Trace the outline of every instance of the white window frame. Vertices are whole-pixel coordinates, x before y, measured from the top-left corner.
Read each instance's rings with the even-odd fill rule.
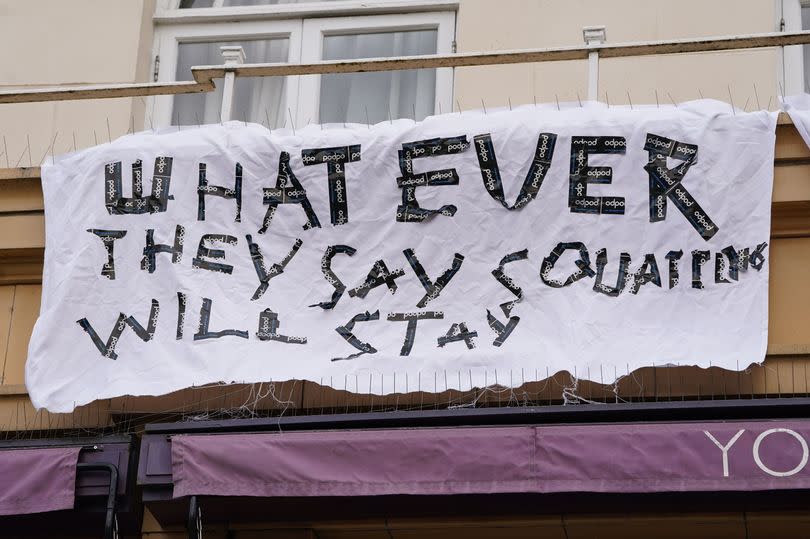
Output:
[[[452,53],[458,0],[373,0],[223,7],[178,9],[180,0],[158,0],[156,5],[153,59],[159,57],[158,82],[175,81],[179,43],[188,42],[225,41],[250,39],[289,38],[289,63],[321,62],[324,35],[339,34],[387,32],[430,29],[437,30],[436,54]],[[287,76],[283,109],[289,110],[298,126],[318,121],[320,81],[320,75]],[[147,123],[154,128],[172,126],[173,96],[154,96],[148,103]],[[453,90],[453,68],[438,68],[436,72],[434,113],[446,107],[451,110]],[[257,60],[247,58],[246,64]],[[215,6],[221,5],[221,0],[216,0]],[[183,80],[192,80],[190,74]]]
[[[442,11],[458,11],[460,0],[357,0],[323,1],[316,0],[297,3],[288,3],[230,7],[191,8],[179,9],[180,0],[158,0],[153,21],[157,24],[167,24],[205,22],[219,22],[263,19],[261,20],[326,17],[365,16],[379,14],[412,13],[420,13]],[[214,7],[222,4],[217,0]]]
[[[778,67],[780,83],[784,95],[793,95],[805,92],[806,85],[805,80],[803,45],[781,47],[781,60]],[[801,11],[802,7],[810,7],[810,0],[776,0],[777,15],[779,24],[784,21],[784,32],[795,32],[802,31]]]
[[[322,61],[324,36],[338,35],[423,30],[437,30],[436,54],[444,54],[452,52],[454,38],[455,12],[437,12],[406,14],[304,19],[303,24],[303,44],[301,52],[301,63],[310,63]],[[317,123],[320,109],[320,75],[306,75],[300,77],[296,123],[303,126],[308,120]],[[446,105],[448,111],[452,102],[453,82],[453,68],[437,68],[436,73],[436,83],[434,105],[434,114],[440,107],[440,103]]]
[[[291,63],[300,63],[301,53],[302,19],[293,20],[231,22],[227,23],[199,23],[157,27],[155,35],[155,53],[159,60],[158,82],[168,82],[176,80],[176,73],[179,47],[181,43],[258,39],[287,38],[289,42],[289,53],[287,61]],[[172,125],[173,95],[154,96],[152,120],[155,127],[164,127]],[[299,76],[288,76],[285,91],[286,103],[282,103],[282,110],[292,109],[297,101]],[[192,80],[191,72],[182,80]],[[215,84],[222,85],[222,80],[215,79]],[[250,63],[251,59],[247,57],[246,62]]]

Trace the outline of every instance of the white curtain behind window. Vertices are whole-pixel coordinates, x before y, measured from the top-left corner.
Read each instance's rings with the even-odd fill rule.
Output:
[[[393,118],[412,118],[420,120],[434,112],[436,77],[435,69],[404,70],[402,71],[321,75],[319,121],[323,123],[346,122],[366,123],[368,114],[368,121],[374,123],[386,120],[389,116]],[[323,38],[323,60],[332,60],[436,54],[437,30],[432,30],[406,31],[348,35],[328,35]]]
[[[283,123],[284,113],[285,78],[271,77],[237,77],[235,84],[232,119],[266,124],[269,117],[270,127],[277,127]],[[245,52],[247,62],[255,63],[288,61],[289,49],[289,40],[285,38],[276,39],[188,43],[179,44],[176,80],[191,80],[190,67],[197,65],[221,65],[224,61],[219,48],[223,45],[241,45]],[[191,125],[209,123],[219,123],[222,94],[222,80],[218,79],[215,92],[193,94],[175,95],[172,121],[173,125]]]

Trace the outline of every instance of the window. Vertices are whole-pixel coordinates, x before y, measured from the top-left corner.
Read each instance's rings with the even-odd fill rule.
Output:
[[[155,18],[157,24],[155,45],[159,81],[190,80],[192,65],[222,65],[221,45],[242,45],[248,63],[288,62],[303,63],[332,60],[405,56],[451,52],[454,38],[455,11],[441,11],[368,15],[363,3],[343,0],[298,2],[291,0],[164,0]],[[400,117],[421,119],[438,111],[441,103],[450,111],[452,97],[452,68],[368,73],[313,75],[280,78],[266,77],[257,78],[237,77],[231,119],[262,123],[273,128],[289,125],[289,119],[299,126],[309,123],[374,123]],[[151,121],[157,126],[214,123],[220,121],[221,80],[216,80],[217,92],[154,97]],[[411,9],[436,9],[436,3],[412,2]],[[453,2],[442,2],[441,6],[454,6]],[[397,9],[401,11],[403,2],[397,2]],[[383,3],[377,2],[376,13]]]
[[[194,42],[178,44],[176,79],[181,80],[189,74],[192,66],[222,64],[222,57],[220,47],[224,45],[241,45],[246,55],[253,62],[260,63],[289,61],[289,37],[268,39],[255,39],[238,41]],[[273,126],[285,112],[282,108],[285,86],[285,79],[267,77],[263,78],[238,77],[235,82],[233,119],[251,118],[254,122],[258,118],[263,118]],[[220,121],[220,108],[222,97],[222,85],[219,85],[213,93],[186,94],[175,96],[173,104],[174,124],[180,125],[192,123],[215,123]]]

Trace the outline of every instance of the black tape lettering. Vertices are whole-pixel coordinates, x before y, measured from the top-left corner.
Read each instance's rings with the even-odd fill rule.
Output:
[[[698,289],[703,289],[704,285],[701,279],[702,265],[709,260],[710,255],[709,251],[693,250],[692,253],[692,287]]]
[[[277,313],[268,308],[262,311],[259,316],[259,323],[258,330],[256,334],[257,338],[262,341],[273,341],[291,344],[307,344],[307,337],[302,337],[288,336],[279,334],[278,331],[280,324]]]
[[[739,272],[740,260],[739,253],[733,246],[729,246],[715,254],[715,283],[730,283],[739,279]],[[728,278],[725,277],[727,273]]]
[[[181,225],[176,225],[174,241],[172,246],[164,244],[155,244],[154,239],[154,229],[147,229],[146,234],[146,245],[143,251],[143,257],[141,261],[141,269],[153,274],[156,268],[156,254],[161,253],[172,253],[172,264],[179,264],[182,258],[185,230]]]
[[[304,230],[321,227],[319,220],[315,213],[304,189],[293,172],[290,163],[290,157],[288,152],[280,152],[278,172],[276,188],[263,188],[263,202],[268,208],[258,233],[264,234],[271,224],[278,205],[283,204],[299,204],[305,213],[307,221],[303,226]],[[289,181],[290,186],[286,186]]]
[[[177,292],[178,302],[178,314],[176,328],[176,340],[181,340],[184,334],[185,316],[186,309],[187,303],[187,298],[185,294],[179,291]]]
[[[204,221],[206,209],[206,196],[216,196],[228,200],[234,200],[236,204],[236,209],[235,222],[241,222],[242,186],[242,167],[240,163],[236,163],[235,168],[234,188],[228,188],[221,186],[208,185],[206,166],[205,162],[199,164],[198,195],[198,221]]]
[[[478,336],[477,331],[469,331],[464,321],[460,323],[453,323],[451,327],[445,335],[437,337],[438,347],[443,347],[447,344],[454,342],[463,341],[466,345],[468,349],[475,349],[475,343],[473,339]]]
[[[265,293],[269,285],[269,281],[273,278],[281,274],[292,259],[297,253],[303,244],[302,239],[296,239],[288,254],[278,263],[273,263],[268,270],[266,266],[262,255],[258,245],[252,241],[252,236],[248,234],[246,237],[252,261],[260,283],[258,287],[251,298],[251,300],[257,300]]]
[[[637,271],[635,272],[633,282],[630,291],[633,294],[637,294],[641,287],[642,286],[650,282],[659,287],[662,286],[659,269],[654,254],[646,254],[643,262]]]
[[[402,204],[397,207],[396,222],[422,222],[431,219],[437,215],[453,216],[458,208],[454,205],[444,205],[437,209],[428,209],[420,207],[416,195],[416,187],[455,185],[459,184],[459,176],[454,168],[430,171],[416,174],[413,170],[413,159],[454,154],[466,151],[469,147],[466,135],[448,138],[438,138],[405,143],[399,153],[399,165],[402,176],[397,178],[397,186],[402,189]]]
[[[233,336],[248,339],[248,332],[243,330],[229,329],[218,331],[209,331],[210,318],[212,309],[212,300],[208,298],[204,298],[200,312],[200,318],[197,332],[193,337],[195,341],[201,340],[221,338],[227,336]]]
[[[360,161],[361,155],[361,145],[352,145],[341,147],[308,149],[302,150],[302,161],[305,166],[327,164],[330,207],[330,217],[332,225],[342,225],[349,222],[347,185],[345,174],[345,163]]]
[[[491,272],[497,281],[513,294],[516,296],[515,299],[500,304],[500,308],[507,318],[506,324],[500,322],[487,308],[487,319],[489,327],[496,333],[496,337],[493,343],[494,346],[499,347],[507,340],[516,327],[520,320],[519,316],[511,316],[511,313],[516,304],[522,300],[522,289],[515,283],[513,279],[506,275],[504,269],[506,264],[517,261],[528,259],[528,248],[523,250],[511,253],[503,257],[500,262],[498,267]]]
[[[372,267],[363,283],[348,291],[349,297],[354,297],[365,298],[370,291],[375,288],[383,285],[387,286],[392,295],[397,291],[396,279],[405,275],[404,270],[397,268],[391,273],[383,260],[377,260]]]
[[[158,156],[155,160],[154,170],[150,196],[143,197],[143,188],[142,161],[137,159],[132,166],[132,197],[124,197],[122,191],[122,165],[120,161],[108,163],[105,167],[105,207],[110,215],[154,213],[166,212],[168,201],[174,199],[169,194],[173,157]]]
[[[683,254],[683,250],[673,251],[675,250],[669,251],[665,257],[668,261],[669,271],[669,288],[671,289],[679,284],[679,261]]]
[[[650,222],[664,221],[667,213],[667,198],[678,208],[703,239],[707,241],[716,234],[719,229],[690,193],[682,184],[682,180],[690,168],[697,160],[698,146],[681,142],[664,137],[647,133],[644,149],[648,151],[649,161],[644,168],[648,172],[650,197],[649,202]],[[667,168],[667,157],[683,161],[680,165],[672,169]]]
[[[607,285],[603,283],[604,270],[608,262],[607,251],[603,248],[596,253],[596,276],[593,290],[611,297],[617,297],[624,290],[628,277],[629,267],[631,260],[629,253],[623,252],[620,254],[618,271],[616,285],[614,286]]]
[[[205,258],[211,258],[217,260],[225,260],[225,251],[221,249],[215,249],[207,247],[206,243],[214,244],[219,243],[235,246],[238,242],[237,238],[233,236],[220,234],[203,234],[200,240],[197,252],[197,257],[193,258],[192,262],[192,266],[196,268],[228,274],[232,273],[233,269],[232,265],[205,260]]]
[[[586,277],[592,277],[596,275],[590,264],[589,252],[582,242],[560,242],[542,262],[540,274],[542,282],[551,287],[560,288],[570,285],[577,281]],[[580,258],[574,262],[578,269],[563,281],[550,278],[550,274],[556,263],[562,255],[567,249],[574,249],[578,250]]]
[[[137,336],[145,342],[149,341],[153,338],[156,328],[157,321],[159,313],[159,303],[157,299],[152,299],[149,317],[146,330],[131,314],[130,316],[120,312],[105,344],[100,338],[86,317],[77,321],[77,323],[90,337],[93,343],[102,356],[116,361],[118,356],[115,349],[123,331],[128,326],[135,332]]]
[[[758,244],[753,253],[751,253],[749,258],[748,258],[750,266],[759,271],[761,270],[764,264],[765,260],[764,251],[768,244],[766,241],[762,243]]]
[[[105,248],[107,255],[107,262],[102,266],[101,275],[111,280],[115,280],[114,246],[115,240],[122,238],[127,234],[127,230],[114,230],[92,229],[87,229],[87,231],[99,237]]]
[[[440,311],[426,311],[422,312],[398,313],[390,313],[386,316],[388,321],[406,321],[407,324],[405,340],[400,352],[400,356],[408,356],[412,349],[415,339],[418,320],[434,319],[444,319],[444,314]]]
[[[587,161],[590,154],[624,154],[626,150],[626,141],[624,137],[614,136],[573,136],[571,144],[570,167],[570,176],[568,204],[571,212],[576,213],[603,214],[625,214],[625,197],[611,196],[588,196],[587,191],[588,184],[610,184],[612,180],[612,167],[604,166],[590,166]]]
[[[502,180],[493,144],[489,134],[478,135],[474,137],[474,144],[484,185],[490,196],[501,204],[505,208],[511,211],[524,207],[536,197],[550,167],[556,143],[557,135],[553,133],[541,133],[538,139],[533,160],[514,204],[510,206],[505,198]]]
[[[377,353],[377,349],[370,344],[362,341],[353,334],[353,330],[356,323],[361,322],[365,322],[379,320],[379,312],[378,310],[373,313],[366,312],[357,314],[345,325],[338,327],[334,330],[353,347],[360,351],[345,357],[334,358],[330,361],[352,360],[365,354],[372,354]]]
[[[458,253],[454,253],[454,258],[451,264],[451,267],[446,270],[437,278],[435,282],[432,282],[412,249],[408,248],[403,251],[405,256],[421,283],[426,292],[422,299],[417,303],[417,307],[423,308],[431,301],[437,298],[459,270],[464,260],[464,256]]]
[[[331,268],[331,260],[338,254],[344,254],[348,256],[353,256],[356,252],[355,248],[345,245],[333,245],[327,247],[321,261],[321,269],[327,282],[331,284],[335,289],[330,300],[311,305],[308,307],[319,307],[325,310],[333,309],[341,298],[346,288],[346,287]]]

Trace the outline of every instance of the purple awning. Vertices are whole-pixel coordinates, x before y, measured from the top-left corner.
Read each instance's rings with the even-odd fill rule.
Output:
[[[276,497],[287,496],[353,496],[399,494],[431,495],[454,494],[583,492],[633,492],[765,490],[810,488],[808,449],[810,421],[775,422],[583,425],[536,427],[458,428],[173,436],[171,449],[174,496],[201,495]]]
[[[11,515],[35,513],[73,508],[76,488],[76,473],[80,447],[57,448],[19,449],[0,451],[0,515]]]

